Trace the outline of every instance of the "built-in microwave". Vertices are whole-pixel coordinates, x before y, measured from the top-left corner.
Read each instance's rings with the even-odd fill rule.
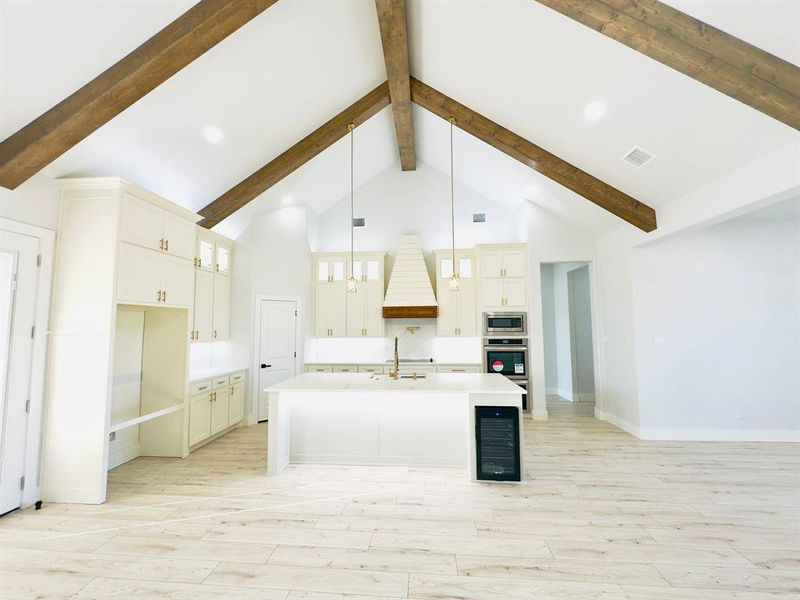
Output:
[[[484,336],[499,334],[506,336],[511,335],[526,335],[527,331],[526,326],[526,313],[522,312],[493,312],[491,313],[483,313]]]

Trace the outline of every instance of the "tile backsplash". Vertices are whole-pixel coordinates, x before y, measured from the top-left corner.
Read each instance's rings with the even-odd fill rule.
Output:
[[[480,363],[480,338],[460,337],[461,338],[438,337],[435,319],[387,319],[385,323],[385,338],[316,338],[308,340],[306,350],[306,362],[370,362],[381,363],[392,358],[394,337],[398,337],[398,350],[401,358],[433,358],[438,363]]]

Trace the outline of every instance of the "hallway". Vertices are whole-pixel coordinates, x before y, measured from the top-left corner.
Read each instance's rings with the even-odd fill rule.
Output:
[[[594,416],[595,402],[571,402],[557,395],[551,395],[547,397],[548,420],[585,420],[589,419],[594,420]]]

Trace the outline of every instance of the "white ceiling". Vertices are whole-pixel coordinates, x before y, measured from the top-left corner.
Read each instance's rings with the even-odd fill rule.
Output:
[[[416,77],[640,200],[656,207],[779,147],[800,139],[798,132],[530,0],[458,0],[408,0],[412,72]],[[374,3],[370,0],[282,0],[64,155],[44,171],[45,176],[120,175],[193,209],[199,209],[383,81],[385,73]],[[0,137],[6,137],[125,55],[192,5],[193,1],[42,0],[0,0],[0,68],[1,74]],[[618,219],[459,130],[456,137],[456,177],[464,184],[512,210],[526,201],[535,202],[591,233],[602,233],[620,224]],[[800,2],[774,0],[670,0],[669,4],[797,63],[800,56]],[[236,235],[255,213],[279,204],[286,194],[321,211],[348,192],[348,143],[345,138],[220,225],[219,230]],[[356,130],[356,182],[357,186],[394,164],[398,157],[389,108]],[[415,107],[418,159],[447,174],[447,123]],[[636,144],[657,155],[651,163],[638,171],[619,159]],[[591,124],[581,116],[585,105],[599,99],[609,108],[603,120]],[[206,125],[218,126],[225,136],[220,144],[208,144],[201,134]]]
[[[796,0],[660,0],[663,2],[698,19],[796,65],[800,66],[800,2]]]

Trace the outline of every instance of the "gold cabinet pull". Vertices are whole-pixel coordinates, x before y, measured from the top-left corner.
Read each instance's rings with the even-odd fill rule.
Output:
[[[217,330],[213,330],[213,338],[216,339],[217,337]]]
[[[167,239],[165,240],[164,241],[164,251],[168,252],[169,250],[169,240]]]
[[[164,249],[164,241],[166,241],[162,238],[161,237],[160,242],[159,248],[162,252]]]

